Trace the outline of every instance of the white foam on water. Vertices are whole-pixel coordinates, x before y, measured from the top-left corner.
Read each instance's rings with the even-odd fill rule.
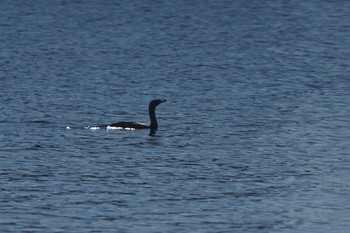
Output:
[[[124,128],[121,127],[117,127],[107,126],[107,131],[110,130],[121,130]]]
[[[94,131],[100,129],[100,127],[94,126],[86,126],[88,127],[84,127],[84,129],[88,129]]]
[[[127,128],[120,127],[117,127],[107,126],[107,131],[110,130],[120,130],[133,131],[136,129],[134,128],[125,127]]]

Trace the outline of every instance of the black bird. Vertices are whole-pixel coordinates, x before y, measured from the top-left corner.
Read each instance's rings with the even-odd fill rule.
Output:
[[[154,135],[157,130],[158,130],[158,126],[156,117],[155,108],[160,104],[166,101],[165,99],[155,99],[149,102],[149,112],[150,120],[150,124],[148,125],[144,123],[136,122],[118,122],[110,124],[109,127],[132,128],[137,129],[150,129],[150,135]]]

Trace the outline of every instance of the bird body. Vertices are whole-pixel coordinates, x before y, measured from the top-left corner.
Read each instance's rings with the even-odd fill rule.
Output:
[[[121,121],[123,122],[118,122],[110,124],[109,126],[111,127],[126,128],[143,129],[149,129],[150,127],[150,126],[144,123],[138,122],[129,122]]]
[[[155,99],[151,101],[150,100],[148,111],[149,109],[150,124],[148,125],[144,123],[138,122],[132,122],[134,121],[128,122],[129,121],[116,122],[109,125],[109,127],[114,127],[126,129],[128,128],[139,129],[150,129],[150,135],[154,135],[155,133],[158,129],[158,124],[157,122],[155,110],[157,106],[161,103],[165,102],[167,100],[159,99]]]

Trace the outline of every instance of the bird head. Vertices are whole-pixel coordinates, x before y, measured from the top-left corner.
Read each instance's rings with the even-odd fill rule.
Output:
[[[162,103],[166,101],[165,99],[155,99],[151,101],[150,100],[149,106],[151,107],[155,107]]]

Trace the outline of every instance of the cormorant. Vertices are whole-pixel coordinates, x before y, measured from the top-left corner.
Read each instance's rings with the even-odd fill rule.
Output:
[[[125,129],[125,128],[140,129],[150,129],[150,135],[154,135],[157,130],[158,130],[158,126],[156,117],[155,108],[161,103],[165,102],[167,100],[163,99],[155,99],[149,102],[149,112],[150,120],[150,124],[148,125],[144,123],[136,122],[118,122],[110,124],[109,127],[119,127]]]

